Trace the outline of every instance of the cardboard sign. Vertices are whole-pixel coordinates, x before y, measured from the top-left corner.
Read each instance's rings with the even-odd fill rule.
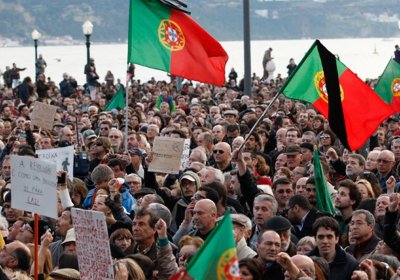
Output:
[[[31,117],[31,122],[32,124],[42,128],[48,129],[52,129],[54,121],[54,120],[57,110],[58,107],[40,102],[36,101],[38,102],[35,102]]]
[[[154,139],[152,155],[153,153],[153,159],[149,166],[149,171],[154,172],[166,173],[171,174],[178,174],[180,169],[183,150],[184,144],[184,139],[179,138],[163,137],[157,137]]]
[[[191,143],[190,139],[184,139],[184,144],[183,151],[181,159],[181,163],[182,169],[183,170],[189,167],[190,147],[190,143]]]
[[[76,238],[76,247],[78,259],[80,275],[82,280],[93,280],[97,279],[106,280],[114,280],[113,269],[113,265],[109,243],[109,239],[107,229],[104,213],[96,211],[77,209],[79,208],[72,208],[71,212]]]
[[[57,218],[57,187],[56,164],[45,160],[24,156],[19,156],[11,155],[11,180],[12,186],[11,190],[12,198],[12,208],[23,210],[53,218]]]
[[[68,172],[68,179],[73,180],[74,155],[74,146],[70,146],[65,147],[50,149],[45,149],[37,150],[36,153],[40,159],[47,160],[53,162],[57,163],[56,164],[57,171],[63,170]]]

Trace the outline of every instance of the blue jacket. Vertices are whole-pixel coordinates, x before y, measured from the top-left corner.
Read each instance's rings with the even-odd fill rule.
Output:
[[[126,183],[122,184],[119,191],[120,191],[121,196],[122,200],[122,204],[126,211],[129,212],[132,210],[133,205],[135,205],[136,201],[134,197],[130,194],[129,189],[128,187],[127,189]],[[89,190],[88,194],[84,201],[82,206],[85,210],[91,208],[92,204],[91,205],[93,194],[95,189],[90,189],[92,190]]]

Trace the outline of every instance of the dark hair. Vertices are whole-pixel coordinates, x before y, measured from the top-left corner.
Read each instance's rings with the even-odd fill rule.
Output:
[[[218,203],[219,199],[219,195],[217,191],[211,187],[207,185],[208,186],[202,186],[197,190],[206,192],[206,198],[210,199],[211,200],[216,204]]]
[[[275,190],[278,185],[284,185],[288,184],[292,186],[292,184],[290,180],[286,178],[279,178],[279,179],[273,182],[272,189]]]
[[[375,211],[376,205],[376,198],[369,198],[360,202],[359,206],[358,206],[357,210],[362,209],[367,210],[372,213],[376,212]]]
[[[239,261],[239,268],[243,266],[245,266],[249,271],[253,277],[254,280],[261,280],[262,278],[260,262],[255,259],[250,258],[246,258]]]
[[[66,268],[70,268],[75,269],[79,271],[78,258],[76,253],[66,252],[65,252],[61,254],[58,261],[58,268],[61,269]]]
[[[205,185],[205,187],[208,187],[215,190],[218,194],[220,200],[221,198],[221,204],[224,206],[226,206],[227,191],[226,186],[219,182],[212,182],[210,183]]]
[[[355,183],[351,180],[349,179],[345,179],[338,182],[338,189],[341,187],[347,188],[349,191],[349,195],[350,199],[355,201],[354,205],[352,206],[353,210],[358,208],[359,205],[361,201],[361,194],[358,190]]]
[[[136,212],[135,210],[135,218],[137,218],[142,217],[148,215],[149,217],[149,226],[154,229],[155,228],[155,224],[158,222],[159,218],[159,217],[155,212],[148,209],[143,208],[139,208]]]
[[[311,205],[307,198],[302,195],[293,195],[295,196],[291,197],[288,203],[289,208],[291,208],[297,205],[301,208],[308,211],[309,210],[313,207]]]
[[[12,254],[18,262],[18,266],[16,268],[21,270],[26,271],[30,269],[31,256],[30,255],[25,249],[21,248],[16,248],[12,253]]]
[[[317,235],[317,231],[322,227],[326,229],[330,229],[330,230],[334,231],[336,237],[340,236],[339,235],[339,225],[337,221],[333,218],[332,217],[324,216],[325,217],[321,217],[316,220],[313,225],[312,230],[314,237]]]

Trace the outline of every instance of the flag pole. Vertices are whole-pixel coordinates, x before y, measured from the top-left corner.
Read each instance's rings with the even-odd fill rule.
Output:
[[[38,225],[39,227],[39,218],[38,214],[35,213],[34,216],[34,279],[37,280],[38,280],[38,241],[40,237],[38,236],[39,234]]]
[[[125,135],[124,139],[125,153],[129,152],[128,151],[128,107],[129,109],[128,102],[128,87],[131,77],[130,73],[128,71],[127,73],[125,91]],[[129,67],[129,62],[128,64],[128,69]]]
[[[281,93],[281,90],[279,90],[275,96],[273,98],[270,103],[266,108],[262,114],[257,120],[256,122],[246,136],[243,143],[240,145],[239,150],[239,151],[242,150],[242,149],[248,140],[250,136],[261,121],[265,116],[267,112],[273,105],[278,98]]]

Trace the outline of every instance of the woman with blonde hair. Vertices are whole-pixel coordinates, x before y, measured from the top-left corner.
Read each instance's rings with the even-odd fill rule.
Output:
[[[115,279],[119,279],[138,280],[146,280],[144,273],[140,266],[133,260],[128,258],[123,259],[119,260],[114,264],[114,271]]]
[[[375,195],[370,182],[365,179],[361,179],[355,182],[358,190],[361,194],[361,201],[363,201],[369,198],[375,198]]]

